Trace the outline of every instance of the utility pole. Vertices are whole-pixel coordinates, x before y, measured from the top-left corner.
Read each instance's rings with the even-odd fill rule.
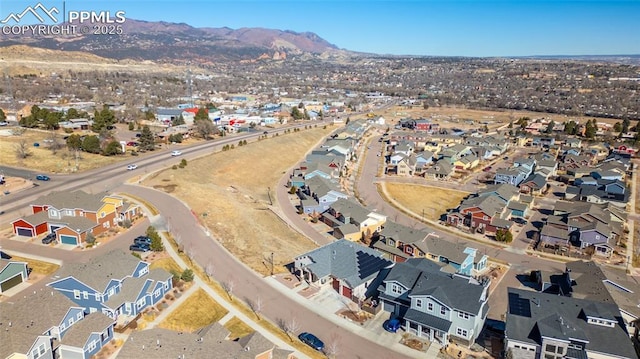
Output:
[[[275,275],[274,274],[274,254],[275,253],[271,252],[271,276]]]

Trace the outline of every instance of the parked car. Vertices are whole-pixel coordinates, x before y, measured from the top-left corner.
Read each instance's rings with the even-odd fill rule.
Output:
[[[0,126],[8,126],[8,122],[4,121],[2,121],[1,123],[0,121]]]
[[[150,251],[150,248],[146,246],[134,244],[133,244],[131,245],[130,245],[129,249],[132,251],[146,252]]]
[[[393,318],[388,320],[383,323],[383,328],[387,331],[392,333],[396,333],[399,328],[400,330],[401,324],[400,320],[396,318]]]
[[[503,157],[503,160],[508,160],[509,158],[510,157],[507,156]]]
[[[38,147],[41,145],[37,142],[36,142],[34,143],[33,144],[34,147]]]
[[[318,351],[322,351],[324,348],[324,343],[318,338],[314,335],[310,333],[306,332],[302,332],[298,337],[302,342],[313,348]]]
[[[36,176],[36,180],[45,181],[49,181],[50,179],[50,177],[46,175],[40,174]]]
[[[268,131],[264,131],[263,134],[264,135],[268,135]]]
[[[127,170],[133,170],[137,169],[137,165],[136,164],[132,164],[127,166]]]
[[[492,166],[488,166],[484,168],[483,171],[486,172],[490,171],[492,168]]]
[[[133,141],[130,141],[125,145],[130,146],[138,146],[138,143]]]
[[[136,133],[135,136],[136,137],[140,138],[142,135],[141,133]]]
[[[149,237],[145,236],[139,236],[134,239],[134,244],[139,245],[150,246],[151,242],[151,240]]]
[[[171,152],[171,156],[179,156],[183,153],[182,152],[178,150],[175,150]]]
[[[50,233],[42,239],[42,243],[45,244],[49,244],[55,241],[56,239],[56,234],[54,233]]]

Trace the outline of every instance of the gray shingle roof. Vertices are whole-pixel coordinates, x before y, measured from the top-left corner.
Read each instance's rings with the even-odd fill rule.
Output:
[[[134,303],[140,294],[145,283],[149,279],[145,276],[137,277],[138,278],[133,277],[125,279],[122,285],[120,292],[110,297],[109,298],[105,305],[114,310],[118,308],[122,305],[127,302]]]
[[[91,333],[101,333],[116,321],[100,312],[96,312],[85,316],[83,320],[73,325],[65,334],[61,341],[61,344],[67,345],[75,347],[83,348],[89,338]]]
[[[119,250],[114,250],[96,258],[88,263],[75,263],[63,265],[56,275],[56,280],[65,278],[71,276],[100,292],[104,291],[108,283],[113,279],[119,280],[132,275],[135,269],[141,261],[129,253]]]
[[[396,263],[391,270],[383,282],[396,281],[411,289],[408,297],[417,296],[432,296],[437,300],[451,308],[474,314],[478,313],[483,303],[481,299],[485,291],[485,287],[476,283],[473,279],[466,277],[444,273],[440,271],[441,267],[436,263],[424,258],[412,258],[402,263]]]
[[[534,292],[512,288],[508,288],[508,297],[509,303],[506,321],[506,334],[509,339],[540,345],[542,336],[567,340],[571,338],[587,339],[586,349],[619,356],[623,358],[636,358],[635,350],[624,328],[617,322],[614,328],[587,323],[584,316],[585,307],[591,313],[608,318],[615,318],[621,322],[619,310],[615,304],[600,303],[587,300]]]
[[[390,221],[387,221],[384,225],[380,235],[386,238],[391,238],[397,241],[402,241],[403,243],[407,243],[411,244],[425,239],[428,234],[426,231],[419,230]]]
[[[97,212],[103,204],[102,200],[104,194],[89,194],[81,190],[78,190],[73,192],[54,192],[39,198],[34,201],[34,204],[41,205],[48,205],[58,209],[82,209],[86,211],[90,211]]]
[[[353,288],[375,277],[380,270],[392,264],[392,262],[383,258],[379,252],[364,246],[343,239],[331,243],[297,257],[296,260],[300,260],[304,263],[303,267],[314,273],[319,279],[330,275],[345,281]]]
[[[349,217],[355,220],[359,223],[361,223],[367,219],[371,211],[367,209],[358,203],[350,199],[341,198],[334,202],[331,206],[335,211],[342,214],[346,217]]]
[[[0,321],[2,330],[0,330],[0,358],[4,358],[15,352],[25,354],[38,337],[54,326],[59,325],[70,308],[77,307],[71,300],[53,289],[47,290],[43,289],[33,294],[33,292],[26,295],[14,297],[4,302],[0,302]]]

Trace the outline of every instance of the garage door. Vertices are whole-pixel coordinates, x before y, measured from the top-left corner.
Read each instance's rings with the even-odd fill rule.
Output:
[[[13,287],[21,283],[22,283],[22,277],[20,272],[13,277],[1,283],[0,284],[0,292],[4,292]]]
[[[78,245],[76,236],[61,235],[60,236],[61,243],[66,244]]]
[[[32,237],[33,237],[33,230],[29,228],[17,228],[17,234],[21,236]]]

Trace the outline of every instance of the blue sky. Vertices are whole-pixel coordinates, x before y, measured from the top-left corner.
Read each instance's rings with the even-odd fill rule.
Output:
[[[92,1],[66,0],[66,9],[105,11],[124,10],[127,18],[154,21],[183,22],[196,27],[262,27],[301,32],[310,31],[343,49],[384,54],[448,56],[502,56],[640,54],[640,0],[612,1],[542,0],[497,0],[493,1],[475,0],[396,0],[298,0],[272,1],[238,0],[234,1],[210,0],[167,1],[131,0]],[[29,5],[35,5],[38,1],[0,0],[0,18],[4,19],[10,12],[19,12]],[[61,7],[62,0],[42,0],[43,5]]]

